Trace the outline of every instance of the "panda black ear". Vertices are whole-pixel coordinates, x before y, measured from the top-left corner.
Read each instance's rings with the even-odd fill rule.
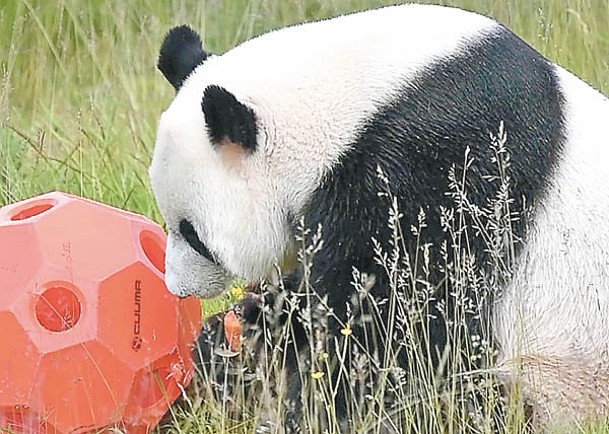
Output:
[[[203,49],[201,39],[197,32],[185,25],[172,28],[166,36],[161,47],[157,67],[163,74],[168,81],[172,84],[176,91],[182,86],[183,82],[196,67],[207,59],[208,55]]]
[[[222,87],[214,85],[211,85],[206,88],[202,101],[202,109],[204,114],[209,135],[213,144],[216,146],[230,144],[235,144],[240,146],[244,150],[250,152],[255,151],[257,144],[257,128],[256,117],[252,109],[239,102],[234,95]]]

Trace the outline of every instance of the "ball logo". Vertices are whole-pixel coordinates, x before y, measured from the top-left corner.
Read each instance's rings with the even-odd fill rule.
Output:
[[[134,293],[133,316],[133,330],[132,349],[136,351],[140,350],[143,342],[141,335],[141,316],[142,312],[141,297],[142,291],[141,284],[141,280],[136,280],[134,284]]]
[[[142,338],[139,336],[135,336],[132,341],[132,349],[135,351],[137,351],[141,349],[142,343]]]

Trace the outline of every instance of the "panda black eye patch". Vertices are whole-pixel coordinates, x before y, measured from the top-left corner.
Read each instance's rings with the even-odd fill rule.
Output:
[[[182,237],[186,240],[190,247],[202,256],[211,262],[218,265],[217,261],[211,253],[206,246],[200,239],[198,235],[191,222],[185,219],[182,219],[179,224],[179,232]]]

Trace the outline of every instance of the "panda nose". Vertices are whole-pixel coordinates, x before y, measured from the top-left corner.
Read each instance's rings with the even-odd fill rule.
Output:
[[[194,227],[190,221],[186,219],[182,219],[179,224],[179,232],[182,237],[186,240],[190,247],[206,259],[214,264],[219,265],[218,261],[216,259],[199,237]]]

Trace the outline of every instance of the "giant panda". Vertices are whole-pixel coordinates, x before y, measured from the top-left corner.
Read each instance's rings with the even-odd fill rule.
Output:
[[[485,329],[496,350],[492,368],[506,388],[518,384],[535,420],[560,425],[608,415],[609,383],[609,139],[604,128],[609,116],[609,102],[601,93],[544,57],[500,23],[477,14],[450,7],[411,4],[366,11],[280,29],[258,36],[220,55],[204,52],[199,35],[187,26],[174,27],[164,38],[157,65],[177,93],[161,117],[150,172],[152,190],[169,230],[165,275],[169,290],[179,296],[211,297],[224,292],[236,276],[254,284],[283,277],[282,292],[299,291],[304,281],[334,318],[327,327],[337,340],[354,314],[348,306],[356,292],[353,275],[368,276],[370,298],[379,300],[381,315],[392,290],[391,278],[376,258],[380,246],[390,244],[396,228],[388,224],[388,213],[393,206],[406,250],[414,256],[419,248],[413,228],[425,214],[425,233],[430,246],[446,245],[445,212],[456,208],[450,175],[463,174],[470,206],[482,208],[496,191],[493,179],[497,161],[492,135],[502,130],[509,153],[510,240],[514,261],[507,279],[496,279],[489,298],[475,303],[465,325],[469,333],[480,335]],[[442,365],[445,349],[453,344],[447,332],[447,309],[454,309],[444,282],[434,287],[426,336],[431,363]],[[488,277],[493,275],[488,246],[483,236],[472,229],[466,251]],[[310,265],[298,263],[303,233],[317,233],[320,240]],[[429,276],[442,276],[442,254],[430,254]],[[304,353],[312,343],[303,338],[295,344]],[[353,325],[353,338],[364,332]],[[442,307],[444,316],[433,310]]]

